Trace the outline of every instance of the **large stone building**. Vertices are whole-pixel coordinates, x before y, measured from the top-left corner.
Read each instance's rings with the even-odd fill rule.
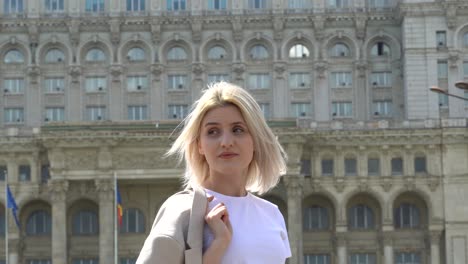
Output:
[[[459,79],[468,79],[468,2],[461,0],[206,0],[2,0],[0,23],[0,181],[6,178],[18,205],[21,230],[9,213],[9,264],[114,264],[114,193],[113,174],[117,174],[124,210],[123,224],[118,234],[118,257],[121,264],[133,264],[159,207],[169,195],[180,189],[180,176],[183,170],[172,158],[162,158],[172,141],[171,133],[208,82],[225,79],[245,87],[258,99],[266,117],[289,154],[288,171],[277,188],[265,197],[279,206],[287,222],[293,256],[289,264],[367,263],[468,264],[468,133],[466,129],[467,106],[464,101],[445,97],[429,92],[428,86],[438,85],[459,96],[465,95],[452,84]],[[0,256],[5,256],[5,239],[0,240]],[[0,234],[5,235],[4,217],[0,216]],[[5,215],[5,199],[1,198],[1,215]]]

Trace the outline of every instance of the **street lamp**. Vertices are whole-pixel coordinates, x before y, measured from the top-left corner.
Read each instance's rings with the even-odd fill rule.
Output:
[[[442,94],[460,99],[465,100],[463,101],[468,101],[468,98],[463,97],[449,93],[446,89],[443,89],[437,86],[431,86],[430,89],[430,91],[437,93]],[[468,91],[468,82],[464,81],[459,81],[455,83],[455,85],[456,87],[463,90]]]

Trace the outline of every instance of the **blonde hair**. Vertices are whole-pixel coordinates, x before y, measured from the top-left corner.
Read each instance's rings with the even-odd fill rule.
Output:
[[[252,136],[254,144],[254,152],[253,157],[248,169],[247,175],[246,190],[260,194],[264,193],[276,186],[279,181],[280,176],[286,172],[286,155],[277,138],[268,126],[264,118],[260,107],[252,96],[245,90],[232,84],[224,82],[219,82],[208,86],[200,98],[194,104],[190,113],[184,120],[184,126],[179,135],[167,153],[167,155],[177,154],[180,163],[185,159],[186,169],[184,177],[184,184],[190,186],[194,185],[199,186],[209,175],[209,166],[204,156],[199,153],[198,148],[198,140],[200,136],[201,122],[208,111],[215,108],[228,105],[235,105],[240,111]]]

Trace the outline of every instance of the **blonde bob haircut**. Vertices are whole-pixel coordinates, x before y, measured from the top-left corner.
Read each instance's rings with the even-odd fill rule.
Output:
[[[184,121],[184,126],[179,135],[166,155],[170,155],[177,154],[180,163],[185,159],[186,170],[184,177],[184,182],[185,186],[200,186],[209,176],[209,166],[204,156],[199,153],[198,148],[198,141],[200,136],[201,124],[206,113],[215,108],[230,105],[236,106],[240,111],[245,121],[254,143],[254,152],[252,160],[248,168],[246,187],[247,191],[261,194],[265,193],[277,185],[279,181],[280,176],[286,172],[286,154],[276,137],[271,130],[264,119],[263,114],[259,106],[253,97],[245,90],[232,84],[224,82],[219,82],[208,86],[208,87],[203,93],[199,100],[195,102],[190,113]]]

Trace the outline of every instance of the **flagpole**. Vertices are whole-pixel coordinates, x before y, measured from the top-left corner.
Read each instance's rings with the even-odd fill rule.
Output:
[[[117,264],[118,264],[118,225],[117,220],[118,222],[117,211],[117,176],[115,170],[114,173],[114,218],[114,263]]]
[[[9,237],[8,232],[9,234],[8,215],[8,211],[9,211],[7,207],[8,207],[8,174],[5,170],[4,172],[5,178],[5,263],[9,263],[8,252],[9,254],[9,245],[8,240],[9,242]]]

